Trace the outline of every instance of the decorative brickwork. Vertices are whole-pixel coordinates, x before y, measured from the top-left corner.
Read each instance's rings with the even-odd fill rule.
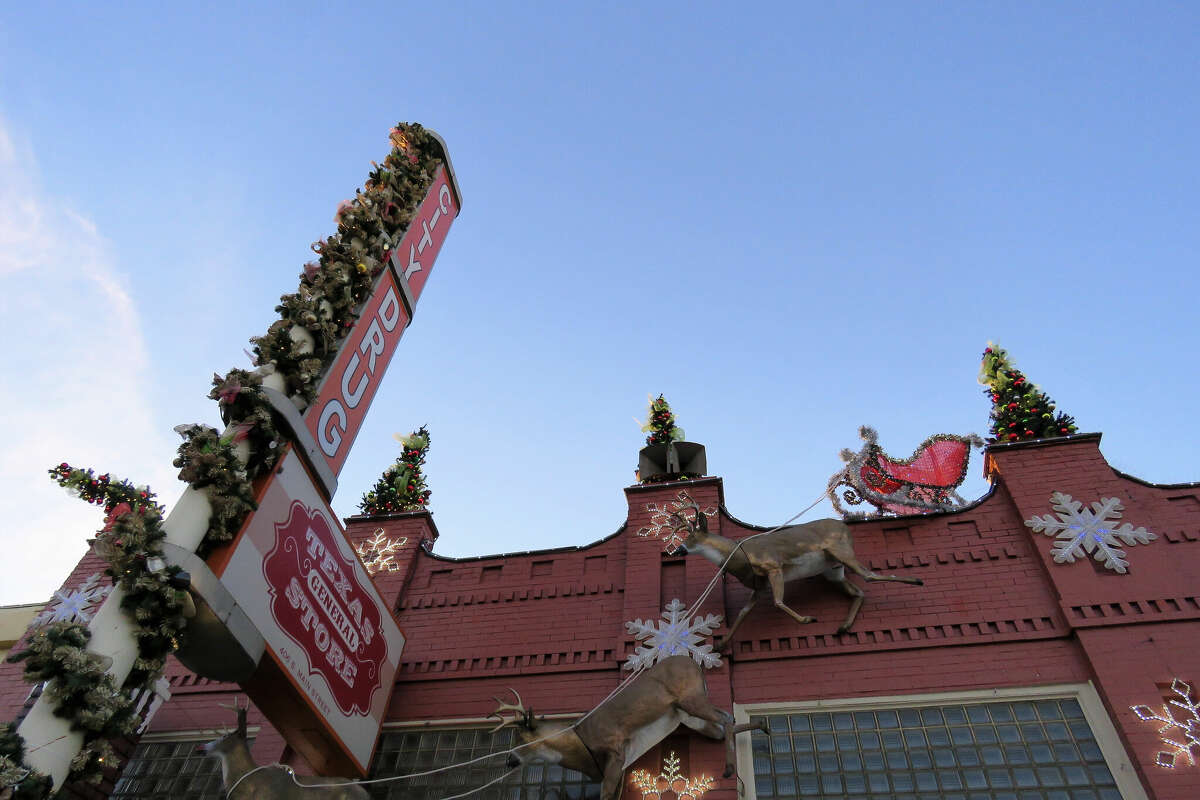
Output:
[[[739,629],[727,658],[705,675],[711,699],[729,711],[742,704],[848,700],[1060,685],[1094,685],[1115,734],[1103,752],[1125,799],[1186,800],[1200,796],[1200,769],[1162,769],[1154,764],[1162,745],[1155,730],[1128,709],[1160,697],[1174,675],[1196,682],[1200,662],[1200,485],[1156,486],[1114,471],[1100,454],[1098,434],[989,447],[985,461],[995,487],[986,497],[956,512],[853,523],[854,550],[868,569],[922,578],[922,589],[875,582],[851,634],[835,634],[850,599],[819,577],[789,586],[786,601],[818,620],[803,627],[766,602],[754,610]],[[627,487],[628,514],[616,533],[589,544],[540,552],[453,559],[429,551],[439,534],[428,511],[348,519],[348,535],[355,544],[383,530],[388,540],[407,539],[394,555],[395,570],[381,570],[372,577],[393,608],[407,641],[388,714],[393,722],[481,727],[497,696],[512,686],[538,714],[580,714],[602,701],[621,681],[620,665],[639,644],[624,628],[624,621],[656,617],[673,597],[690,606],[712,580],[716,567],[699,556],[666,555],[660,541],[636,535],[653,523],[647,505],[663,508],[677,497],[681,483]],[[1160,534],[1160,541],[1137,549],[1134,567],[1125,575],[1080,564],[1068,569],[1054,563],[1049,541],[1022,522],[1044,512],[1050,488],[1079,498],[1117,497],[1128,518]],[[154,719],[154,732],[213,730],[229,726],[232,686],[189,676],[176,666],[169,672],[173,697]],[[723,745],[683,730],[652,749],[632,767],[657,775],[670,752],[677,753],[690,775],[721,775]],[[702,508],[715,508],[708,527],[726,538],[740,539],[767,528],[741,522],[729,513],[719,477],[687,482],[687,491]],[[725,578],[694,614],[730,616],[746,602],[748,589]],[[254,754],[260,764],[287,758],[302,773],[309,769],[286,752],[282,740],[259,715]],[[28,691],[11,665],[0,665],[0,702],[14,715]],[[738,780],[717,777],[705,800],[737,799]],[[84,558],[67,586],[96,571],[94,558]],[[752,797],[755,775],[742,774],[745,797]]]

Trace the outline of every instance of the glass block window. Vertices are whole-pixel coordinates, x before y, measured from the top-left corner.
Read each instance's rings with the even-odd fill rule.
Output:
[[[417,773],[452,764],[459,764],[489,753],[506,752],[514,746],[514,732],[510,727],[491,733],[485,728],[462,728],[458,729],[385,730],[380,738],[370,773],[371,779]],[[520,767],[499,782],[470,796],[474,800],[594,800],[599,798],[599,783],[593,783],[581,773],[548,764],[528,764]],[[412,779],[369,785],[368,790],[378,800],[436,800],[462,793],[483,785],[507,771],[505,756],[496,756],[467,767]]]
[[[225,796],[218,760],[197,752],[197,747],[211,739],[196,739],[181,741],[142,741],[136,747],[115,785],[111,800],[160,800],[166,796],[174,800],[222,800]]]
[[[752,721],[766,720],[771,733],[753,732],[751,746],[757,800],[789,800],[793,798],[834,798],[841,800],[1115,800],[1122,797],[1077,699],[1045,699],[1027,701],[969,703],[874,710],[825,711],[754,716]]]

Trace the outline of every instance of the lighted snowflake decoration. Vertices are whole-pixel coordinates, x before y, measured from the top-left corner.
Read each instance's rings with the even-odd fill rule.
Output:
[[[664,760],[662,770],[657,777],[644,770],[636,770],[631,773],[631,784],[642,793],[642,800],[660,800],[664,792],[672,792],[681,800],[697,800],[714,787],[714,779],[703,775],[696,779],[690,779],[681,773],[679,767],[679,758],[672,750]]]
[[[663,611],[661,620],[637,620],[625,623],[627,632],[642,641],[638,649],[628,656],[623,668],[631,670],[641,667],[650,667],[662,660],[673,655],[688,655],[704,668],[714,668],[721,665],[721,656],[713,651],[712,644],[701,644],[703,638],[712,635],[714,629],[722,623],[721,615],[711,614],[691,620],[686,619],[687,610],[678,599],[673,599]]]
[[[383,529],[378,527],[370,539],[363,540],[356,546],[356,551],[363,563],[369,574],[373,575],[381,571],[399,571],[399,565],[395,563],[394,557],[407,542],[409,537],[400,537],[393,539],[387,538]]]
[[[1131,707],[1132,711],[1143,721],[1154,721],[1163,723],[1158,732],[1163,743],[1173,749],[1160,751],[1156,754],[1155,763],[1161,767],[1174,768],[1181,758],[1185,758],[1189,766],[1195,766],[1196,760],[1192,749],[1200,747],[1200,703],[1192,699],[1190,685],[1176,678],[1172,681],[1171,690],[1180,698],[1170,700],[1162,706],[1162,714],[1156,714],[1149,706],[1141,705]],[[1183,720],[1177,719],[1169,706],[1174,706],[1183,710],[1187,716]]]
[[[90,622],[95,611],[112,589],[111,585],[99,586],[101,577],[100,573],[94,573],[75,589],[56,591],[50,603],[33,621],[33,625],[38,627],[55,622],[76,622],[86,623]]]
[[[1103,498],[1098,502],[1093,502],[1091,510],[1085,509],[1081,502],[1073,500],[1070,495],[1054,492],[1050,499],[1052,507],[1058,512],[1059,519],[1047,515],[1026,520],[1024,524],[1033,530],[1058,538],[1051,551],[1056,563],[1069,563],[1094,553],[1094,559],[1118,573],[1126,573],[1129,562],[1125,560],[1126,552],[1118,545],[1146,544],[1158,537],[1142,527],[1135,528],[1129,523],[1115,524],[1121,517],[1123,506],[1116,498]]]
[[[687,528],[680,516],[689,524],[695,522],[696,514],[694,507],[695,502],[686,490],[678,492],[675,500],[666,501],[661,508],[657,503],[649,503],[644,507],[651,515],[649,526],[638,529],[637,536],[649,538],[660,538],[664,540],[664,552],[673,553],[687,537]],[[706,517],[716,516],[717,508],[711,506],[701,511]]]

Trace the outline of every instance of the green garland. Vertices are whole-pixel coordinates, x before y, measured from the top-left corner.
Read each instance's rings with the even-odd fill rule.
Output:
[[[6,723],[0,727],[0,797],[7,789],[12,791],[11,800],[41,800],[50,794],[52,786],[51,778],[24,765],[25,750],[23,738],[18,734],[14,723]]]
[[[404,437],[397,436],[403,447],[402,455],[386,470],[371,490],[364,494],[359,506],[363,514],[372,515],[425,509],[431,493],[426,484],[422,469],[430,443],[430,436],[427,427],[424,426]]]
[[[175,428],[184,438],[173,465],[180,468],[179,478],[197,489],[205,489],[212,509],[207,530],[196,553],[203,558],[215,547],[234,538],[247,514],[257,507],[252,491],[248,470],[238,457],[234,447],[238,439],[239,428],[223,436],[210,426],[195,424]]]
[[[108,659],[85,649],[91,633],[83,623],[58,622],[41,627],[29,638],[24,649],[9,656],[11,662],[25,662],[24,675],[28,682],[48,681],[46,692],[56,715],[71,720],[73,729],[84,731],[86,743],[70,764],[69,780],[101,781],[103,767],[117,763],[107,739],[131,734],[138,723],[128,692],[152,685],[164,669],[167,656],[179,647],[191,598],[176,585],[179,568],[162,562],[163,508],[149,489],[113,479],[107,474],[96,476],[92,469],[75,469],[65,462],[49,470],[51,478],[86,501],[105,508],[105,523],[93,541],[93,549],[109,563],[106,572],[124,591],[121,606],[134,622],[138,654],[122,688],[107,671]],[[0,767],[20,765],[20,740],[13,729],[16,744],[7,745],[0,755],[10,759]],[[31,789],[27,797],[41,797]]]
[[[56,622],[44,626],[31,635],[24,650],[9,656],[11,662],[24,662],[24,679],[31,683],[46,682],[45,694],[54,705],[54,715],[70,720],[72,729],[84,732],[84,746],[71,762],[69,779],[98,783],[103,779],[103,767],[116,764],[116,757],[107,739],[134,734],[138,723],[137,713],[127,693],[117,686],[112,676],[107,673],[108,659],[85,649],[91,634],[84,624],[76,622]]]
[[[338,232],[311,245],[318,261],[306,263],[297,292],[284,295],[275,310],[281,315],[265,335],[252,338],[258,365],[271,365],[284,378],[288,394],[312,402],[323,372],[330,366],[340,344],[356,320],[356,311],[369,295],[377,277],[404,235],[444,158],[440,143],[417,123],[398,123],[389,136],[393,148],[382,165],[375,164],[363,189],[356,191],[354,199],[341,203],[335,216]],[[292,335],[293,326],[305,329],[313,338],[311,349]]]

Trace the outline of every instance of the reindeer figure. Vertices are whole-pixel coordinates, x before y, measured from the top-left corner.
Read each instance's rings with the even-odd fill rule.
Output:
[[[682,724],[706,736],[726,743],[726,778],[733,773],[734,735],[760,725],[734,725],[732,716],[709,701],[702,669],[690,657],[681,655],[666,658],[641,674],[623,690],[600,705],[577,725],[561,720],[546,720],[535,717],[532,709],[526,710],[517,691],[511,690],[517,703],[508,703],[494,697],[499,705],[491,715],[501,720],[493,732],[511,724],[517,727],[518,744],[510,753],[507,766],[514,767],[529,761],[544,761],[578,771],[601,783],[601,800],[618,800],[622,790],[624,770]],[[506,711],[515,712],[513,717],[505,718]]]
[[[770,596],[775,606],[803,625],[816,621],[814,617],[799,614],[784,604],[785,585],[790,581],[819,575],[836,584],[852,598],[851,609],[837,633],[849,632],[864,600],[865,592],[846,578],[846,568],[868,581],[891,581],[923,586],[920,578],[876,574],[865,568],[855,557],[851,529],[841,520],[824,519],[786,527],[769,533],[745,539],[739,548],[736,541],[709,532],[706,517],[693,502],[689,507],[695,510],[695,523],[688,519],[680,508],[674,515],[678,521],[677,529],[687,529],[688,535],[681,546],[687,553],[698,553],[719,566],[725,564],[727,571],[753,592],[749,602],[740,610],[718,650],[727,650],[732,643],[734,632],[756,604]]]
[[[361,785],[350,783],[344,778],[304,777],[294,776],[289,768],[282,765],[257,766],[248,751],[246,722],[247,708],[238,706],[236,700],[233,708],[237,714],[237,727],[233,732],[197,748],[207,755],[220,760],[223,784],[228,800],[370,800],[370,795]]]

